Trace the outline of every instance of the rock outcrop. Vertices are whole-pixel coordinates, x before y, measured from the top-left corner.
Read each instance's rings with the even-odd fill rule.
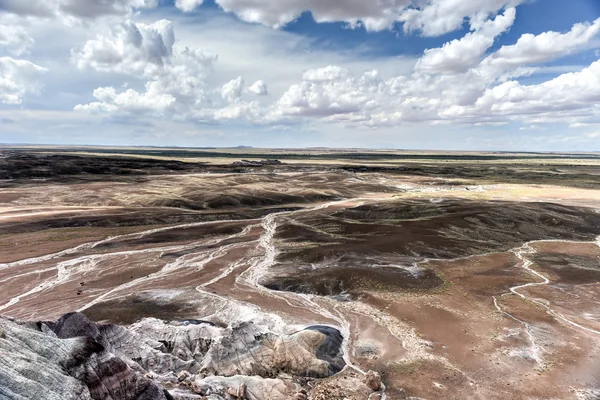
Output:
[[[92,322],[80,313],[70,313],[53,322],[22,322],[0,317],[0,399],[22,399],[41,398],[51,400],[67,399],[160,400],[195,398],[199,395],[214,399],[282,400],[309,397],[298,382],[308,379],[329,377],[341,371],[345,365],[342,352],[342,336],[336,329],[326,326],[314,326],[289,334],[276,333],[252,322],[244,322],[228,327],[221,327],[207,321],[193,320],[167,322],[152,318],[144,319],[128,327]]]
[[[159,385],[146,378],[127,363],[101,344],[101,335],[97,327],[80,314],[71,314],[54,323],[22,323],[7,319],[0,319],[0,399],[89,400],[94,399],[135,400],[168,400],[172,398],[168,392]]]
[[[366,384],[371,390],[376,391],[380,390],[382,383],[381,379],[380,374],[374,371],[370,370],[371,371],[368,371],[365,377],[365,382]]]

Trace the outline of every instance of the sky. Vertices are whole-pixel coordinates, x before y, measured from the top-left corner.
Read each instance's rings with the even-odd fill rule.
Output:
[[[311,147],[521,151],[600,151],[600,0],[83,0],[0,0],[0,143],[223,147],[243,145],[258,147]]]

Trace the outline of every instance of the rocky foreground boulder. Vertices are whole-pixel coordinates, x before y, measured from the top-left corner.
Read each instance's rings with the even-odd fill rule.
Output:
[[[127,327],[92,322],[79,312],[63,315],[58,321],[22,322],[0,317],[0,399],[64,399],[158,400],[203,398],[216,400],[221,399],[278,400],[310,398],[303,385],[310,380],[330,377],[340,372],[345,366],[342,349],[342,335],[336,329],[326,326],[312,326],[290,334],[278,334],[248,321],[224,328],[204,320],[166,321],[148,318]]]

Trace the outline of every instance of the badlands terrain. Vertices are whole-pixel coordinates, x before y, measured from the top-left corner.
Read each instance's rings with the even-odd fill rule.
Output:
[[[248,399],[253,400],[354,399],[600,399],[600,157],[594,154],[422,153],[346,150],[169,149],[69,148],[2,148],[0,160],[0,399]]]

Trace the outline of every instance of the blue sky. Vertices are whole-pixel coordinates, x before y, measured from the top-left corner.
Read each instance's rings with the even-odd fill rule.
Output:
[[[410,0],[364,2],[357,0],[289,0],[273,1],[211,0],[109,0],[100,6],[92,0],[38,0],[26,3],[15,0],[0,0],[0,143],[131,145],[298,147],[310,146],[469,150],[507,150],[600,151],[600,2],[593,0],[471,0],[423,0],[417,9]]]

